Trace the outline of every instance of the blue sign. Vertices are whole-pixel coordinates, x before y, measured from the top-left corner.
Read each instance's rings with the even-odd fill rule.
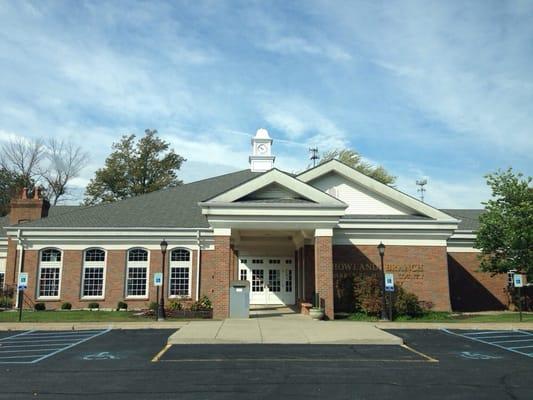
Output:
[[[28,283],[28,273],[24,272],[21,272],[18,277],[18,289],[21,290],[27,289]]]
[[[154,273],[154,285],[157,286],[162,286],[163,280],[163,274],[161,272],[158,272]]]
[[[513,278],[514,287],[523,287],[523,278],[521,274],[515,274],[514,273]]]
[[[389,292],[393,292],[394,290],[394,277],[392,273],[386,273],[385,276],[385,291]]]

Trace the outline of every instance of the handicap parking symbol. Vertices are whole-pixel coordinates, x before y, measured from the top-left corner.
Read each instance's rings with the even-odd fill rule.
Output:
[[[87,355],[83,357],[83,360],[90,360],[88,361],[97,360],[113,360],[118,359],[120,358],[108,352],[99,352],[101,353],[96,353]]]
[[[464,351],[460,353],[461,357],[468,359],[482,360],[499,359],[502,357],[498,356],[494,356],[480,353],[465,351]]]

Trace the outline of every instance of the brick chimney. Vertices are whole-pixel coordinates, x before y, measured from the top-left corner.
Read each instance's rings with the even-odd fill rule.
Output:
[[[28,188],[23,188],[19,198],[13,198],[11,201],[9,219],[9,223],[12,225],[47,217],[50,205],[48,201],[42,197],[42,188],[38,187],[34,189],[33,197],[29,199],[28,192]]]

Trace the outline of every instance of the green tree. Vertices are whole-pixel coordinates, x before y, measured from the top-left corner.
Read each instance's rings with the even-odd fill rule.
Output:
[[[487,211],[480,216],[480,226],[476,240],[475,247],[481,250],[481,270],[496,273],[505,273],[512,269],[524,272],[528,275],[529,280],[533,279],[533,198],[532,177],[525,177],[520,173],[514,173],[510,167],[507,171],[500,171],[486,176],[487,184],[492,188],[492,198],[484,204]]]
[[[146,129],[145,136],[136,142],[136,135],[124,135],[119,143],[114,143],[112,147],[114,151],[107,157],[104,167],[96,171],[95,176],[88,184],[85,194],[85,204],[91,205],[103,202],[111,202],[179,185],[183,182],[177,178],[177,173],[185,159],[170,149],[168,143],[157,137],[157,130]]]
[[[25,185],[25,180],[20,176],[14,172],[8,169],[4,168],[0,168],[0,216],[8,215],[10,208],[10,203],[11,199],[17,195]]]
[[[375,166],[367,162],[363,161],[361,155],[355,151],[350,149],[336,149],[322,153],[320,164],[324,163],[333,159],[336,159],[343,163],[376,180],[387,185],[391,185],[396,181],[396,177],[387,172],[382,166]]]

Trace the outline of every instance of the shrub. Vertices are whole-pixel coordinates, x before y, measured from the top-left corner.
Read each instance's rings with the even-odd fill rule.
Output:
[[[35,311],[44,311],[46,310],[46,306],[44,302],[43,304],[42,302],[40,303],[35,303],[34,307]]]
[[[408,292],[403,288],[399,286],[395,288],[393,308],[394,308],[395,314],[402,316],[417,317],[423,315],[424,310],[418,298],[415,294]]]
[[[168,302],[168,309],[171,311],[179,311],[183,309],[183,306],[179,300],[172,300]]]
[[[156,302],[150,302],[149,307],[149,309],[155,312],[157,312],[158,307],[158,303]]]
[[[117,305],[117,311],[121,310],[122,309],[126,309],[126,311],[128,307],[127,303],[120,301],[119,301]]]
[[[99,309],[99,304],[100,303],[92,302],[88,304],[88,308],[91,309]]]
[[[0,308],[9,308],[13,307],[13,302],[11,298],[7,296],[0,296]]]
[[[212,304],[208,297],[204,295],[197,301],[193,303],[190,307],[191,311],[202,311],[211,310],[212,308]]]
[[[363,312],[369,315],[377,315],[381,312],[382,306],[381,288],[380,283],[379,275],[373,274],[359,274],[354,277],[353,290],[355,308],[354,312]]]
[[[61,305],[61,309],[64,310],[71,310],[72,306],[71,303],[67,302],[65,302]]]

